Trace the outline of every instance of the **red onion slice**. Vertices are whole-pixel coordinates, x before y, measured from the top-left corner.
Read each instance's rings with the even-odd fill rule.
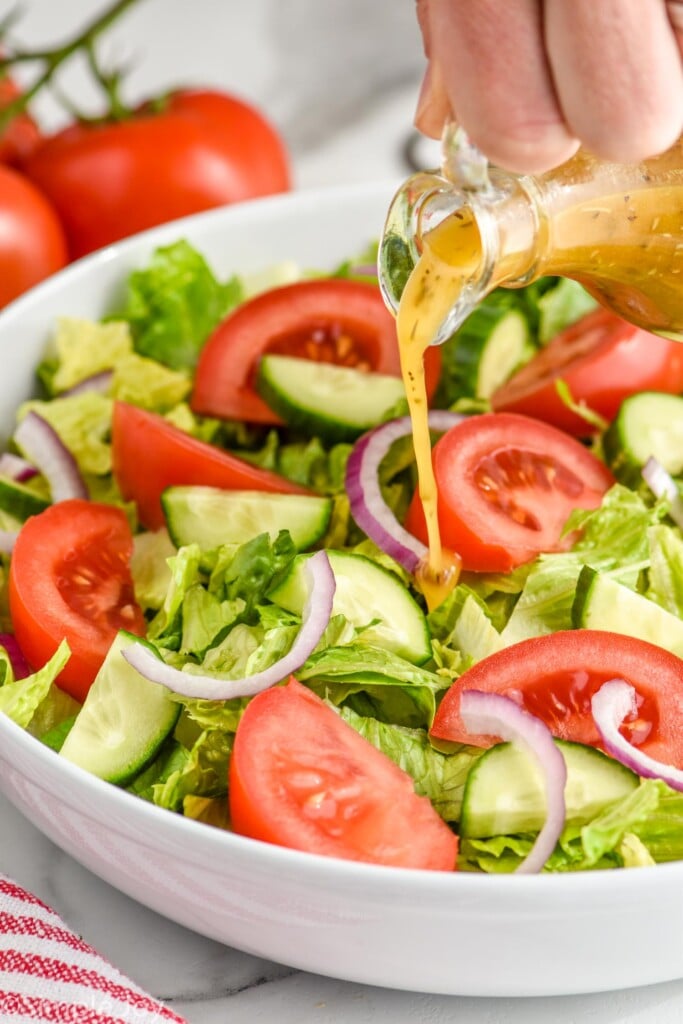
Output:
[[[20,483],[27,481],[38,474],[37,468],[27,461],[19,456],[5,451],[0,457],[0,474]]]
[[[71,397],[89,392],[93,392],[105,394],[110,390],[114,375],[113,370],[102,370],[81,380],[76,384],[66,390],[61,392],[59,398]]]
[[[629,742],[618,730],[629,713],[637,714],[636,690],[631,684],[621,679],[614,679],[604,683],[592,697],[591,708],[594,720],[602,739],[606,752],[642,777],[661,779],[674,789],[683,792],[683,771],[673,766],[655,760]]]
[[[536,873],[541,870],[552,853],[564,826],[566,814],[564,792],[567,773],[564,758],[553,740],[551,732],[543,722],[523,709],[511,699],[503,695],[475,690],[463,690],[460,701],[460,713],[466,729],[474,735],[479,734],[494,736],[520,745],[535,759],[542,771],[547,805],[546,820],[529,854],[516,869],[516,873]]]
[[[52,501],[56,502],[73,498],[89,498],[88,492],[73,455],[66,447],[55,430],[43,417],[32,411],[26,415],[17,428],[14,435],[15,443],[47,479],[50,487]]]
[[[12,531],[0,530],[0,552],[7,554],[11,554],[13,550],[18,535],[18,531]]]
[[[644,465],[642,472],[643,477],[656,498],[668,497],[670,504],[670,515],[676,524],[683,529],[683,499],[673,478],[657,459],[651,456]]]
[[[398,439],[411,433],[412,427],[410,417],[403,417],[383,424],[361,437],[352,450],[347,463],[345,486],[350,502],[351,514],[358,525],[377,546],[413,575],[427,554],[427,547],[400,524],[383,498],[379,482],[379,467],[392,444]],[[445,432],[463,419],[462,415],[443,410],[434,410],[429,413],[429,427],[436,431]]]
[[[15,679],[20,679],[28,677],[31,673],[31,669],[28,664],[15,636],[7,633],[0,633],[0,644],[6,651],[11,664]]]
[[[335,588],[335,580],[326,551],[321,550],[306,560],[305,569],[309,590],[303,611],[301,628],[289,652],[267,669],[239,680],[226,680],[182,671],[166,664],[142,644],[134,644],[123,652],[124,657],[144,677],[184,696],[200,699],[221,700],[252,696],[283,680],[300,668],[318,644],[330,619]]]

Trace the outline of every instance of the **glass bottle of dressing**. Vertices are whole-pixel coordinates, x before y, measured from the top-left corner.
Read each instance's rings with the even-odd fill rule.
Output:
[[[429,535],[429,559],[422,572],[426,583],[438,582],[446,572],[447,554],[441,550],[437,517],[436,487],[432,470],[423,367],[424,350],[430,345],[444,342],[488,293],[498,286],[521,287],[544,275],[568,276],[580,282],[597,300],[628,321],[669,338],[683,341],[683,138],[664,154],[633,166],[604,162],[581,150],[563,166],[539,176],[522,176],[487,166],[486,162],[460,131],[450,127],[444,135],[444,163],[440,172],[417,174],[408,179],[395,196],[389,211],[379,253],[379,277],[386,303],[396,312],[402,367],[412,420],[420,489]]]

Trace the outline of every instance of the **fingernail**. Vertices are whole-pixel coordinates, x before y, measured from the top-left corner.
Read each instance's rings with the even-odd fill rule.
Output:
[[[433,74],[431,64],[428,64],[420,87],[417,101],[415,117],[416,124],[419,128],[419,123],[428,113],[429,109],[432,104],[432,80]]]
[[[419,92],[414,120],[416,128],[424,134],[439,139],[445,122],[450,118],[450,108],[438,66],[431,61],[427,67]]]

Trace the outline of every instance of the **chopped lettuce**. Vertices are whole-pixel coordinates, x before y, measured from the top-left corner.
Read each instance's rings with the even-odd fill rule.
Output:
[[[597,307],[597,303],[579,283],[569,278],[559,278],[553,287],[544,292],[537,301],[538,317],[538,339],[541,344],[547,343],[563,330]]]
[[[484,750],[472,747],[462,747],[452,754],[444,754],[432,747],[425,729],[409,728],[379,721],[373,717],[363,717],[347,706],[341,706],[340,713],[343,719],[365,738],[411,776],[418,794],[428,797],[439,814],[446,821],[457,822],[460,816],[465,782],[470,768]]]
[[[587,564],[596,569],[608,572],[621,583],[636,588],[641,572],[649,566],[648,530],[661,516],[660,509],[650,507],[635,493],[620,485],[615,485],[605,496],[601,507],[594,511],[576,513],[571,517],[567,530],[580,530],[579,538],[569,552],[541,555],[531,564],[521,594],[501,635],[506,646],[527,638],[572,627],[571,611],[578,577],[583,566]]]
[[[87,391],[82,393],[47,401],[32,400],[24,403],[17,414],[20,421],[29,411],[34,411],[49,423],[72,454],[83,475],[104,476],[112,472],[111,435],[112,399],[95,391]]]
[[[66,391],[92,376],[113,369],[119,361],[133,352],[133,343],[129,325],[123,322],[114,321],[104,324],[82,319],[63,317],[58,320],[54,341],[55,357],[55,367],[51,382],[53,395]]]
[[[219,282],[203,257],[187,242],[182,241],[157,249],[148,267],[133,272],[129,278],[127,304],[114,317],[130,324],[136,352],[177,370],[191,370],[196,365],[200,351],[212,330],[244,297],[242,284],[234,277],[225,283]]]
[[[144,611],[158,611],[164,603],[172,577],[169,559],[175,556],[176,550],[166,529],[155,530],[137,534],[134,538],[133,550],[130,566],[136,600]]]
[[[10,674],[5,676],[6,680],[0,688],[0,710],[22,728],[27,728],[39,707],[47,696],[54,681],[69,660],[70,652],[67,642],[63,640],[55,653],[42,668],[25,678],[15,679]],[[0,648],[0,658],[6,659],[5,651]]]
[[[566,826],[544,870],[549,871],[587,870],[622,867],[628,861],[640,865],[683,858],[683,797],[658,780],[642,780],[638,788],[603,811],[585,826]],[[481,870],[493,873],[513,871],[528,854],[536,837],[532,835],[498,836],[489,839],[465,839],[461,840],[459,866],[463,870]]]

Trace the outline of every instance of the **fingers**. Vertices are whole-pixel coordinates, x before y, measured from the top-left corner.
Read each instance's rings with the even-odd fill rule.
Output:
[[[565,125],[556,97],[544,48],[540,0],[439,0],[431,0],[428,10],[431,64],[439,67],[445,91],[457,113],[458,120],[468,133],[472,141],[494,161],[513,170],[540,171],[568,159],[578,146]]]
[[[418,0],[418,12],[429,64],[416,115],[416,125],[427,134],[438,137],[444,121],[456,111],[458,121],[492,161],[513,170],[530,173],[543,171],[568,159],[580,143],[601,156],[622,161],[641,159],[667,149],[683,132],[683,2],[658,0],[505,0]]]
[[[587,148],[601,156],[621,161],[632,161],[659,153],[673,144],[683,130],[683,76],[680,54],[665,3],[638,0],[573,0],[546,0],[546,38],[556,86],[567,123]]]

